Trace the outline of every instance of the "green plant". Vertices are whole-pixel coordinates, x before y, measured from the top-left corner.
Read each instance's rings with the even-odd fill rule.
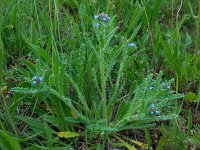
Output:
[[[16,118],[27,123],[34,132],[34,134],[41,133],[35,137],[49,137],[47,143],[61,143],[54,135],[56,132],[50,126],[55,126],[58,131],[73,131],[77,129],[81,130],[81,136],[90,141],[98,137],[104,144],[111,135],[120,131],[135,128],[145,128],[153,126],[155,121],[168,120],[179,116],[173,110],[173,106],[174,102],[172,100],[177,99],[182,97],[182,95],[173,93],[170,89],[173,80],[167,81],[162,83],[162,72],[155,80],[151,74],[145,78],[141,84],[136,86],[136,89],[127,90],[125,87],[133,87],[134,83],[130,83],[126,78],[127,69],[138,53],[134,47],[129,47],[128,44],[135,36],[138,30],[137,27],[128,41],[123,37],[117,38],[119,45],[114,44],[117,37],[114,18],[113,19],[107,23],[99,22],[101,26],[94,26],[93,31],[89,34],[85,31],[80,37],[82,41],[79,48],[69,52],[67,56],[60,55],[55,44],[53,34],[49,37],[52,49],[51,57],[43,49],[26,41],[28,47],[30,47],[38,58],[35,65],[26,60],[22,60],[29,70],[28,72],[24,70],[26,75],[26,83],[20,87],[12,88],[13,92],[25,94],[30,94],[40,101],[34,102],[37,107],[43,102],[48,109],[48,113],[44,113],[40,118],[35,119],[30,117],[18,116]],[[43,77],[44,81],[39,81],[39,77]],[[31,82],[31,77],[37,75],[38,81],[35,76]],[[14,107],[20,102],[17,99]],[[157,106],[152,106],[152,104]]]
[[[3,148],[14,149],[8,140],[16,144],[16,148],[20,147],[24,149],[52,149],[79,148],[81,143],[83,147],[94,149],[108,149],[114,145],[124,146],[130,149],[134,148],[129,143],[140,147],[144,146],[150,148],[155,145],[149,128],[159,125],[160,121],[167,120],[173,121],[163,121],[162,134],[159,144],[160,148],[164,146],[173,149],[184,148],[183,143],[189,145],[198,143],[197,127],[192,123],[199,108],[199,92],[198,88],[200,71],[200,59],[198,50],[199,44],[199,1],[180,0],[144,0],[140,1],[118,0],[105,1],[83,0],[64,1],[58,0],[41,1],[33,0],[29,1],[3,0],[0,7],[0,87],[1,91],[0,100],[0,129],[2,134],[1,138],[5,141],[0,143]],[[145,133],[142,138],[146,140],[143,145],[131,136],[126,138],[124,131],[132,132],[128,129],[144,129]],[[189,112],[184,108],[189,106],[184,102],[180,103],[173,100],[184,97],[177,92],[186,93],[185,100],[191,103]],[[185,132],[178,118],[179,112],[183,118],[188,115],[188,122],[184,124],[189,129]],[[115,140],[122,142],[115,144]],[[171,79],[175,77],[175,83]],[[179,144],[173,144],[174,140]],[[184,111],[188,112],[183,116]],[[198,96],[193,93],[198,93]]]
[[[157,145],[156,150],[171,149],[177,150],[182,149],[184,150],[187,149],[187,144],[186,146],[185,142],[187,138],[187,136],[183,133],[176,130],[175,129],[174,127],[166,127],[165,125],[161,125],[161,131],[162,135]]]

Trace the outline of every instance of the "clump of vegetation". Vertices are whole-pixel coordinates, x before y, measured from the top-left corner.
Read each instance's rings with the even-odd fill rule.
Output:
[[[199,39],[200,2],[159,0],[123,1],[57,1],[11,1],[3,0],[0,10],[1,14],[0,21],[0,105],[0,148],[17,150],[24,149],[112,149],[116,148],[121,149],[127,148],[131,150],[138,149],[199,149],[200,138],[198,120],[200,95],[199,78],[200,74]]]

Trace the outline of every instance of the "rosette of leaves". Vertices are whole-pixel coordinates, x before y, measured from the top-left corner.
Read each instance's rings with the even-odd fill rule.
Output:
[[[58,51],[53,40],[52,34],[50,34],[49,41],[50,45],[49,50],[45,50],[27,41],[27,45],[34,53],[38,60],[35,65],[25,60],[23,62],[29,69],[23,74],[30,77],[30,82],[12,89],[13,92],[24,94],[25,96],[32,95],[32,99],[39,99],[33,103],[34,107],[39,111],[32,110],[39,114],[36,118],[19,115],[15,118],[28,124],[29,128],[34,132],[34,136],[38,141],[41,137],[45,140],[40,144],[50,143],[50,145],[63,144],[63,141],[55,137],[57,131],[67,133],[71,131],[75,131],[82,136],[87,139],[93,140],[97,138],[101,140],[106,140],[115,133],[123,130],[152,127],[156,121],[169,120],[178,117],[173,109],[175,100],[182,97],[184,95],[177,94],[169,88],[165,87],[162,83],[162,72],[154,79],[152,74],[143,79],[142,83],[138,85],[134,85],[135,83],[129,81],[126,77],[129,72],[130,65],[134,62],[138,52],[128,46],[128,43],[134,39],[141,25],[137,25],[131,37],[127,42],[126,38],[118,35],[116,25],[112,19],[106,25],[101,28],[95,28],[93,33],[85,32],[79,35],[81,40],[80,45],[73,45],[67,55],[64,55]],[[32,76],[39,74],[38,71],[43,72],[44,81],[32,86]],[[156,108],[161,112],[157,115],[150,115],[152,103],[156,105]],[[16,99],[14,105],[23,100],[22,96]],[[40,109],[40,103],[45,104],[45,111]],[[171,85],[174,80],[165,81],[167,86]],[[136,87],[134,90],[128,87]],[[50,49],[52,45],[52,51]]]

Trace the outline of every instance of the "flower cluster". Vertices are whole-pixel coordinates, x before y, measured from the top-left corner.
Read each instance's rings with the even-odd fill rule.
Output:
[[[42,77],[37,76],[33,76],[32,80],[32,84],[35,85],[42,82],[44,78]]]
[[[129,43],[128,46],[131,47],[135,47],[137,45],[134,43]]]
[[[98,27],[101,25],[99,23],[95,23],[95,27],[99,28]]]
[[[154,89],[154,86],[152,85],[150,85],[149,89],[152,90]]]
[[[167,83],[163,82],[161,84],[162,89],[166,89],[170,90],[171,89],[171,85]],[[150,90],[154,90],[154,85],[150,85],[149,88]]]
[[[164,89],[170,89],[172,87],[170,85],[164,82],[161,83],[161,84]]]
[[[154,105],[156,104],[151,104],[150,107],[150,114],[153,115],[160,115],[161,111]]]
[[[100,21],[104,22],[108,22],[110,19],[109,15],[104,13],[100,13],[100,14],[94,16],[94,19],[98,19]]]

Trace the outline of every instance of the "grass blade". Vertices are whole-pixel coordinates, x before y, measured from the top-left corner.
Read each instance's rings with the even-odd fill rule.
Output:
[[[0,89],[1,89],[3,77],[3,43],[1,37],[1,26],[2,28],[1,23],[1,19],[0,21]]]
[[[129,150],[137,150],[135,147],[129,144],[121,138],[119,136],[115,135],[113,136],[118,140]]]
[[[3,149],[14,150],[21,150],[21,148],[19,142],[15,139],[9,135],[4,131],[0,130],[0,147],[1,149],[1,145]]]

